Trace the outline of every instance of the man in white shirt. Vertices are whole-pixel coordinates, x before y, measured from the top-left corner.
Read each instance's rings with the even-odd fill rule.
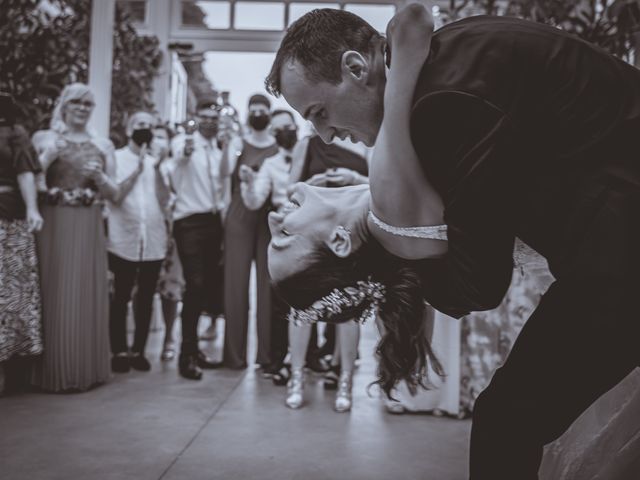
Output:
[[[110,203],[108,222],[108,240],[109,266],[114,276],[114,293],[111,300],[110,317],[110,334],[112,353],[112,371],[125,372],[132,368],[142,371],[150,371],[150,364],[144,355],[152,313],[152,303],[161,266],[167,247],[167,232],[164,210],[168,193],[158,169],[158,161],[147,153],[152,137],[151,129],[155,122],[153,116],[146,112],[137,112],[129,119],[126,131],[129,139],[128,145],[116,151],[113,173],[113,180],[118,183],[127,178],[135,171],[139,171],[138,178],[129,193],[118,203]],[[138,287],[134,304],[135,332],[130,356],[127,341],[126,326],[127,308],[135,284]]]
[[[216,141],[219,125],[219,109],[213,101],[198,104],[197,115],[198,130],[192,134],[187,133],[176,136],[172,143],[173,158],[170,174],[171,186],[176,196],[173,216],[174,222],[173,231],[186,285],[181,316],[182,328],[182,341],[179,362],[179,372],[185,378],[199,380],[202,376],[201,368],[215,368],[220,365],[205,356],[198,348],[198,320],[208,301],[214,294],[221,255],[221,244],[223,237],[222,214],[225,208],[224,189],[226,179],[220,168],[222,155]]]

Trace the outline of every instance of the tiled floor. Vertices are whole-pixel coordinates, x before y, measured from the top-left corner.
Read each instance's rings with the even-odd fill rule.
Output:
[[[133,372],[117,375],[107,384],[86,393],[62,395],[33,393],[0,398],[0,479],[20,480],[59,479],[159,479],[300,480],[393,479],[458,480],[466,478],[470,422],[424,415],[391,415],[386,412],[379,398],[367,394],[366,387],[374,378],[373,348],[376,335],[373,324],[364,327],[360,350],[362,359],[354,380],[354,407],[351,413],[339,414],[332,410],[333,392],[324,391],[318,377],[311,376],[306,392],[307,406],[294,412],[283,405],[285,387],[277,387],[251,369],[243,372],[224,370],[207,371],[201,382],[185,381],[176,373],[176,362],[163,363],[158,360],[162,331],[152,332],[148,351],[154,367],[150,373]],[[220,355],[220,340],[202,347]],[[251,341],[250,356],[256,347]]]

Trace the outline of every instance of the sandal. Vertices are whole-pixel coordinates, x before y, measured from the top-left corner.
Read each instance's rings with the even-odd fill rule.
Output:
[[[286,386],[290,378],[290,370],[288,365],[283,365],[277,372],[272,375],[272,380],[275,386]]]
[[[338,386],[340,373],[341,371],[340,365],[331,365],[328,371],[324,375],[323,381],[323,385],[325,390],[336,390]]]

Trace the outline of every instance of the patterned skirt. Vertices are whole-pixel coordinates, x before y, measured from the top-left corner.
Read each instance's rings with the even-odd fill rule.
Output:
[[[83,391],[110,378],[109,315],[106,239],[100,206],[95,204],[90,206],[63,206],[43,205],[42,210],[45,225],[37,238],[40,262],[43,314],[44,353],[33,375],[33,383],[48,391]]]
[[[175,240],[172,236],[169,236],[167,255],[164,259],[157,286],[157,290],[161,297],[165,299],[177,302],[182,300],[185,287],[182,268],[178,255]]]
[[[42,352],[41,304],[37,257],[33,234],[28,231],[28,226],[25,220],[0,220],[0,362],[7,360],[14,355],[36,355]]]

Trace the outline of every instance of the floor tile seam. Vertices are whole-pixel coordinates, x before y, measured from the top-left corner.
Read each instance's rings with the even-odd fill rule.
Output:
[[[211,413],[206,419],[201,426],[195,433],[185,446],[175,457],[158,478],[158,480],[162,480],[169,472],[181,457],[190,447],[219,411],[224,406],[246,377],[248,372],[246,370],[238,379],[236,383],[227,395]]]

